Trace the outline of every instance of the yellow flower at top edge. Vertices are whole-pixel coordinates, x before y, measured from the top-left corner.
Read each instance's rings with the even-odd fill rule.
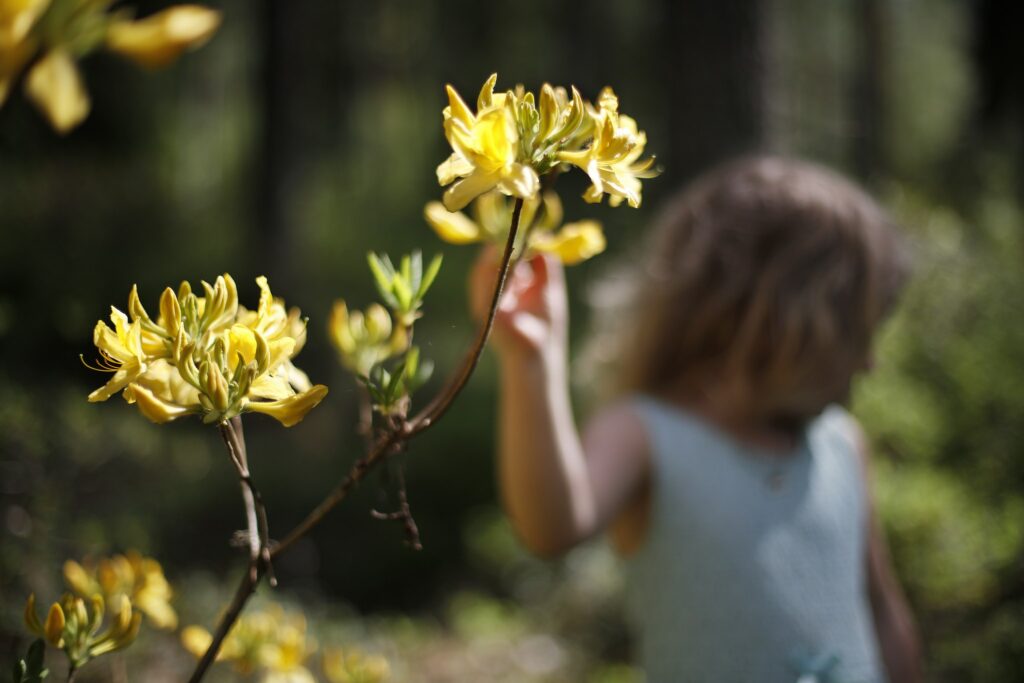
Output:
[[[144,557],[135,551],[124,554],[102,559],[95,563],[81,564],[72,560],[65,562],[64,575],[66,583],[73,592],[84,598],[100,594],[108,604],[113,604],[121,595],[130,598],[133,605],[143,613],[155,627],[162,629],[174,629],[177,625],[177,615],[170,603],[172,591],[160,565],[155,559]]]
[[[625,199],[631,207],[639,207],[641,202],[641,184],[639,179],[654,177],[658,173],[653,167],[654,157],[639,161],[646,144],[646,135],[638,130],[636,122],[632,118],[618,113],[618,100],[611,88],[605,88],[599,98],[597,111],[592,111],[591,116],[594,122],[594,136],[590,146],[578,151],[566,150],[559,154],[559,160],[578,166],[587,173],[592,183],[583,196],[588,203],[599,203],[605,193],[609,195],[609,203],[616,207]]]
[[[4,103],[12,82],[34,51],[37,41],[31,34],[32,29],[49,4],[49,0],[0,0],[0,106]]]
[[[0,106],[4,102],[11,86],[25,67],[34,61],[25,79],[25,93],[58,133],[64,134],[80,124],[88,114],[91,104],[76,64],[77,60],[103,47],[151,68],[166,65],[178,57],[183,51],[201,46],[213,35],[220,23],[220,12],[197,5],[173,6],[143,19],[134,20],[123,10],[109,11],[112,0],[0,0]]]
[[[618,113],[618,101],[610,87],[602,91],[596,108],[584,102],[574,87],[571,92],[545,84],[541,87],[539,99],[519,86],[504,93],[494,93],[497,75],[493,73],[482,87],[474,114],[451,86],[447,86],[449,104],[443,112],[445,134],[454,152],[436,169],[440,185],[449,186],[443,197],[444,207],[451,212],[461,209],[478,196],[495,189],[506,195],[526,200],[534,199],[540,188],[540,176],[576,165],[590,175],[592,185],[583,197],[589,202],[598,202],[607,193],[613,207],[625,200],[634,208],[640,205],[640,178],[654,177],[653,158],[640,161],[647,140],[632,118]]]
[[[140,20],[114,20],[108,29],[106,37],[106,46],[109,50],[130,58],[146,68],[162,67],[176,60],[184,51],[200,47],[210,39],[220,24],[220,13],[198,5],[180,5],[171,7]]]
[[[215,285],[202,283],[205,296],[196,296],[188,283],[182,283],[177,293],[167,287],[160,300],[160,315],[155,322],[142,306],[134,286],[129,300],[130,326],[124,314],[115,310],[115,331],[100,323],[95,334],[101,355],[98,369],[114,372],[114,378],[89,398],[93,401],[105,400],[124,387],[124,397],[153,422],[164,423],[189,414],[199,414],[208,423],[225,421],[244,412],[263,412],[289,427],[299,422],[328,393],[324,385],[312,385],[307,376],[291,362],[306,341],[306,326],[297,309],[286,310],[282,301],[273,297],[265,277],[256,278],[261,291],[259,307],[252,312],[239,305],[234,280],[227,274],[217,278]]]
[[[549,191],[524,202],[520,218],[520,236],[528,234],[526,256],[538,252],[550,253],[556,256],[566,265],[574,265],[601,253],[607,245],[599,222],[588,220],[561,225],[563,212],[561,202],[555,192]],[[478,197],[473,206],[473,219],[460,212],[448,212],[440,202],[428,202],[424,212],[426,220],[443,240],[458,244],[488,241],[498,243],[504,243],[509,228],[513,206],[500,192],[491,192]]]

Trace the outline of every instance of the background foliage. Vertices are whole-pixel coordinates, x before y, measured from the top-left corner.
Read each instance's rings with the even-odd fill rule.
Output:
[[[111,302],[123,306],[133,281],[152,308],[163,286],[232,272],[245,302],[256,301],[255,276],[267,274],[275,291],[309,315],[311,335],[300,362],[314,380],[331,386],[329,398],[294,431],[247,418],[251,458],[270,510],[272,533],[289,529],[348,467],[358,450],[354,383],[335,362],[324,332],[331,301],[339,295],[359,307],[373,298],[365,251],[444,251],[445,263],[416,336],[438,364],[437,384],[473,334],[464,306],[464,275],[474,253],[439,243],[421,219],[422,203],[439,195],[433,169],[446,155],[440,123],[446,81],[469,94],[495,69],[501,86],[575,83],[588,98],[608,83],[645,130],[666,174],[646,187],[642,210],[612,212],[582,204],[583,179],[560,183],[568,217],[604,220],[612,255],[571,272],[575,295],[640,234],[661,201],[702,167],[736,152],[763,147],[825,161],[870,185],[905,224],[916,248],[916,278],[879,344],[877,372],[857,385],[854,407],[876,444],[876,488],[895,558],[925,635],[932,681],[1016,681],[1024,646],[1024,390],[1022,151],[1024,100],[1020,48],[1008,29],[1024,20],[1017,5],[993,0],[864,0],[850,3],[789,0],[583,2],[383,0],[373,3],[223,1],[224,27],[206,48],[155,76],[100,54],[83,63],[95,107],[85,125],[63,140],[17,96],[0,113],[0,662],[25,646],[19,608],[26,593],[56,594],[63,558],[137,548],[160,559],[177,592],[184,623],[209,623],[225,600],[239,560],[226,541],[243,522],[235,478],[215,434],[193,422],[157,428],[117,403],[87,405],[83,397],[104,379],[80,366],[77,355],[91,352],[90,332]],[[400,528],[370,519],[369,508],[393,506],[386,477],[359,492],[278,565],[282,596],[304,604],[323,641],[358,642],[391,657],[398,681],[416,671],[416,680],[631,680],[628,643],[616,608],[615,568],[603,547],[586,548],[550,565],[523,556],[496,512],[492,466],[493,369],[487,361],[442,424],[412,444],[407,483],[426,549],[415,554],[402,546]],[[128,667],[152,680],[178,680],[189,659],[171,642],[151,633],[150,645],[130,649]],[[586,310],[576,305],[575,339],[585,330]],[[142,13],[166,4],[145,0]],[[510,636],[513,654],[496,644]]]

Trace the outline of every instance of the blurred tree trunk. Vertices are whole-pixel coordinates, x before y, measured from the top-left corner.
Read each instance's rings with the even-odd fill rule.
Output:
[[[860,47],[852,82],[852,97],[853,123],[849,158],[853,171],[861,181],[870,184],[887,170],[884,143],[885,74],[887,62],[886,39],[886,0],[858,0],[854,7],[854,25]]]
[[[769,20],[774,3],[769,0],[661,0],[663,19],[659,50],[664,73],[670,74],[665,86],[671,105],[672,119],[669,123],[670,146],[665,158],[666,171],[678,181],[688,179],[711,165],[736,154],[769,148],[769,106],[772,94],[770,72],[772,62]]]
[[[341,125],[341,93],[348,78],[340,38],[344,3],[315,3],[263,0],[260,10],[263,60],[260,73],[262,94],[259,148],[255,156],[256,169],[255,198],[257,243],[251,257],[282,290],[294,286],[296,277],[295,236],[301,233],[301,191],[306,185],[314,162],[334,148]]]

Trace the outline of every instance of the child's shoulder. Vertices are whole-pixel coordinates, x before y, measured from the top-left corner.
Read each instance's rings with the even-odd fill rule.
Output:
[[[856,418],[844,406],[833,404],[825,408],[819,416],[812,421],[808,427],[808,435],[812,437],[838,439],[860,459],[864,456],[865,448],[865,437],[862,429]]]

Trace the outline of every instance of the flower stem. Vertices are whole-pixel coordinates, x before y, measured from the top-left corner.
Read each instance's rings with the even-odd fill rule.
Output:
[[[248,468],[245,441],[240,417],[236,417],[219,425],[222,438],[228,450],[239,476],[246,511],[248,538],[250,551],[248,567],[231,604],[221,620],[211,643],[197,665],[190,679],[190,683],[199,682],[215,659],[229,631],[257,586],[263,573],[268,574],[271,585],[276,585],[270,558],[269,531],[266,510],[262,497],[253,482]]]
[[[428,428],[444,414],[464,387],[473,373],[485,347],[491,331],[510,268],[524,200],[518,197],[514,206],[509,233],[500,265],[498,276],[491,302],[486,318],[479,331],[476,342],[466,355],[459,371],[440,394],[417,415],[410,421],[409,438]]]

